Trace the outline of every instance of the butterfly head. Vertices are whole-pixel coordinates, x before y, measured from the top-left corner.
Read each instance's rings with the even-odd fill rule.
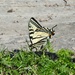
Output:
[[[49,33],[49,38],[51,38],[51,36],[55,35],[55,31],[56,30],[52,29],[58,25],[56,25],[50,29],[48,29]]]

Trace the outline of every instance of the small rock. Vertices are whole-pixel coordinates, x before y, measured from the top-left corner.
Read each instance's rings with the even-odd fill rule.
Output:
[[[14,12],[13,9],[9,9],[7,12],[9,13]]]
[[[0,35],[3,35],[5,33],[1,33]]]

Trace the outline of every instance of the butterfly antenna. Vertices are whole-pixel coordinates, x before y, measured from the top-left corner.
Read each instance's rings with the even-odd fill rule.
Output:
[[[56,25],[52,27],[52,31],[54,31],[53,28],[54,28],[58,25]]]

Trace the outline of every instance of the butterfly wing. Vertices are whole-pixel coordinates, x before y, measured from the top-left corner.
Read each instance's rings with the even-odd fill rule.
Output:
[[[41,42],[41,41],[49,36],[48,31],[47,29],[43,27],[32,17],[29,22],[28,24],[29,30],[29,35],[31,44],[35,44],[39,42]]]

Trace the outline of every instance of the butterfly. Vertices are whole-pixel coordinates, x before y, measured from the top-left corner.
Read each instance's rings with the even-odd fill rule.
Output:
[[[36,47],[37,45],[37,47],[41,46],[46,42],[47,38],[51,38],[51,35],[52,37],[55,33],[56,32],[52,29],[58,25],[53,26],[51,29],[47,28],[44,27],[39,24],[35,18],[31,17],[28,24],[29,33],[30,43],[32,43],[28,46],[32,47]]]

